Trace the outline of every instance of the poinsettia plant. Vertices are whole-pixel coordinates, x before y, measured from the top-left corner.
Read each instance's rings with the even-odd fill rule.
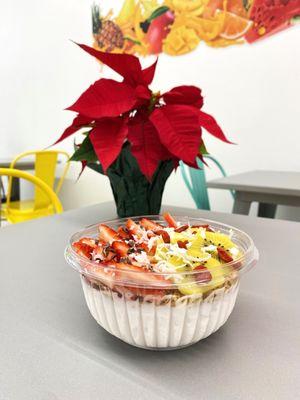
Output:
[[[119,74],[123,79],[119,81],[103,78],[96,81],[82,94],[74,104],[66,109],[77,113],[72,123],[55,143],[59,142],[85,127],[85,139],[77,148],[70,160],[81,161],[83,167],[88,166],[109,177],[116,202],[119,216],[159,213],[163,190],[167,179],[180,160],[192,167],[198,168],[197,158],[203,159],[206,150],[202,135],[202,128],[217,138],[225,142],[229,142],[213,117],[202,111],[203,99],[200,88],[193,86],[178,86],[164,93],[152,92],[149,86],[152,82],[155,74],[157,60],[149,67],[142,69],[139,59],[132,55],[101,52],[82,44],[78,44],[82,49]]]

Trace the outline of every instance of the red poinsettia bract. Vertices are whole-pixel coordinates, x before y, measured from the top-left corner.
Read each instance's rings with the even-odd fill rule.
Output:
[[[230,143],[213,117],[201,111],[203,100],[200,89],[193,86],[178,86],[163,94],[153,92],[148,88],[154,78],[157,61],[147,69],[142,69],[139,59],[133,55],[105,53],[85,45],[79,44],[81,48],[121,75],[123,79],[121,82],[110,79],[101,78],[88,88],[68,110],[75,111],[77,115],[71,124],[57,141],[57,143],[73,134],[83,127],[90,127],[89,138],[92,145],[105,173],[120,153],[124,143],[129,140],[132,154],[136,159],[143,174],[150,180],[161,161],[173,159],[175,167],[180,160],[193,167],[197,168],[197,157],[202,158],[201,149],[203,145],[202,128],[220,140]]]

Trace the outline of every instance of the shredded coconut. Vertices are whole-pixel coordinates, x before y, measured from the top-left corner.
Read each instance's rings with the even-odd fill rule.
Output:
[[[129,258],[134,259],[141,264],[149,264],[150,262],[148,257],[146,253],[147,252],[142,251],[141,253],[133,253],[129,255]]]
[[[153,246],[154,246],[158,239],[158,237],[156,236],[154,236],[150,238],[148,242],[148,246],[149,250],[151,250]]]
[[[210,245],[203,247],[204,252],[205,251],[210,251],[208,252],[212,251],[215,251],[217,247],[214,245]]]

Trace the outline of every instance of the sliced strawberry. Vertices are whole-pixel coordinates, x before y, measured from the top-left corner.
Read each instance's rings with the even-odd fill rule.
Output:
[[[188,229],[189,227],[189,225],[183,225],[175,229],[175,232],[180,233]]]
[[[121,257],[125,257],[127,255],[130,248],[124,241],[114,241],[111,246],[115,253]]]
[[[93,259],[96,260],[104,260],[106,257],[104,253],[104,247],[102,245],[98,245],[95,249],[94,247],[93,254]]]
[[[233,261],[233,259],[227,251],[220,247],[217,248],[218,254],[218,255],[220,258],[222,260],[227,263],[228,263]]]
[[[100,234],[99,238],[105,242],[110,244],[115,240],[121,239],[120,238],[120,237],[116,231],[106,225],[102,224],[99,226],[99,230]]]
[[[131,235],[129,235],[129,233],[125,231],[125,229],[124,228],[120,226],[117,231],[117,232],[121,238],[129,240],[130,238],[131,240]]]
[[[212,280],[212,276],[210,272],[205,266],[201,265],[199,265],[193,270],[195,271],[199,271],[199,273],[196,273],[194,276],[196,281],[200,283],[204,283],[209,282]]]
[[[141,238],[143,238],[143,231],[140,226],[131,219],[128,219],[126,223],[126,227],[131,235],[135,235],[136,236],[140,239]]]
[[[144,243],[140,243],[137,245],[137,249],[141,249],[143,251],[148,252],[148,245],[145,241]]]
[[[96,240],[91,238],[84,237],[79,240],[80,243],[85,244],[93,248],[97,247]]]
[[[154,231],[159,230],[163,228],[163,226],[153,221],[148,219],[149,218],[142,218],[140,221],[140,225],[146,229],[146,230],[150,230]]]
[[[173,217],[168,213],[164,213],[163,216],[163,217],[167,223],[169,227],[177,228],[177,223]]]
[[[179,248],[185,248],[185,249],[187,248],[188,240],[184,240],[186,241],[178,241],[177,244]]]
[[[116,256],[116,253],[108,248],[107,248],[105,252],[105,261],[109,261],[113,260]]]
[[[105,244],[99,243],[97,247],[94,249],[93,254],[93,258],[96,259],[103,261],[103,262],[113,260],[111,259],[115,258],[116,254],[111,248],[111,247]]]
[[[163,230],[156,230],[155,232],[156,234],[161,236],[165,244],[166,243],[170,243],[170,236],[167,231]]]
[[[91,254],[93,251],[93,247],[90,246],[84,243],[76,242],[72,245],[76,252],[78,254],[89,259],[93,258],[92,257]]]
[[[152,287],[154,286],[159,288],[157,289],[163,289],[169,287],[173,284],[171,281],[160,276],[157,276],[147,269],[129,264],[125,263],[114,263],[116,270],[116,278],[126,282],[130,287],[130,283],[133,284],[140,285],[148,287],[148,286]]]
[[[147,237],[150,238],[156,236],[154,232],[151,231],[147,231]]]
[[[97,279],[93,280],[95,283],[99,283],[99,281],[108,286],[111,290],[114,286],[115,276],[115,271],[113,266],[111,266],[111,262],[110,261],[109,268],[106,268],[106,266],[104,262],[99,265],[95,263],[91,264],[87,264],[86,263],[85,268],[87,271],[96,275]]]

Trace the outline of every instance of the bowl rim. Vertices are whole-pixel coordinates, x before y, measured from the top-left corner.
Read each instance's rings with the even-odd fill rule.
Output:
[[[121,224],[129,218],[135,221],[144,217],[159,222],[165,222],[161,215],[144,215],[124,218],[118,218],[107,220],[101,220],[95,224],[89,225],[73,234],[70,238],[67,246],[65,250],[65,257],[68,263],[78,272],[85,276],[99,280],[100,278],[97,273],[84,269],[82,265],[87,265],[93,267],[103,267],[103,271],[112,273],[116,271],[115,267],[105,263],[97,262],[86,258],[76,253],[73,247],[73,243],[81,237],[87,237],[87,231],[95,229],[101,224],[111,225],[112,224]],[[238,275],[249,270],[258,260],[259,256],[258,251],[251,237],[243,231],[230,225],[200,217],[190,217],[186,215],[174,215],[173,217],[180,222],[182,220],[195,221],[211,225],[214,228],[219,227],[229,232],[231,231],[245,239],[249,245],[240,257],[228,263],[221,264],[220,268],[224,278],[224,267],[232,267]],[[183,271],[161,272],[149,271],[153,276],[166,278],[171,276],[185,276],[192,277],[197,275],[199,279],[198,285],[208,286],[217,282],[214,280],[207,282],[201,282],[201,273],[204,276],[205,271],[193,270],[195,271]],[[122,272],[136,275],[145,273],[144,268],[140,271],[133,271],[130,269],[122,269]],[[148,285],[130,283],[130,286],[143,286],[148,287]],[[168,284],[168,286],[176,287],[180,286],[180,283],[172,283],[172,285]],[[120,279],[120,285],[125,285],[126,281]],[[162,281],[158,281],[157,287],[162,287]],[[232,270],[227,274],[232,276]],[[215,267],[216,272],[220,267]],[[155,284],[151,284],[151,287],[155,287]]]

